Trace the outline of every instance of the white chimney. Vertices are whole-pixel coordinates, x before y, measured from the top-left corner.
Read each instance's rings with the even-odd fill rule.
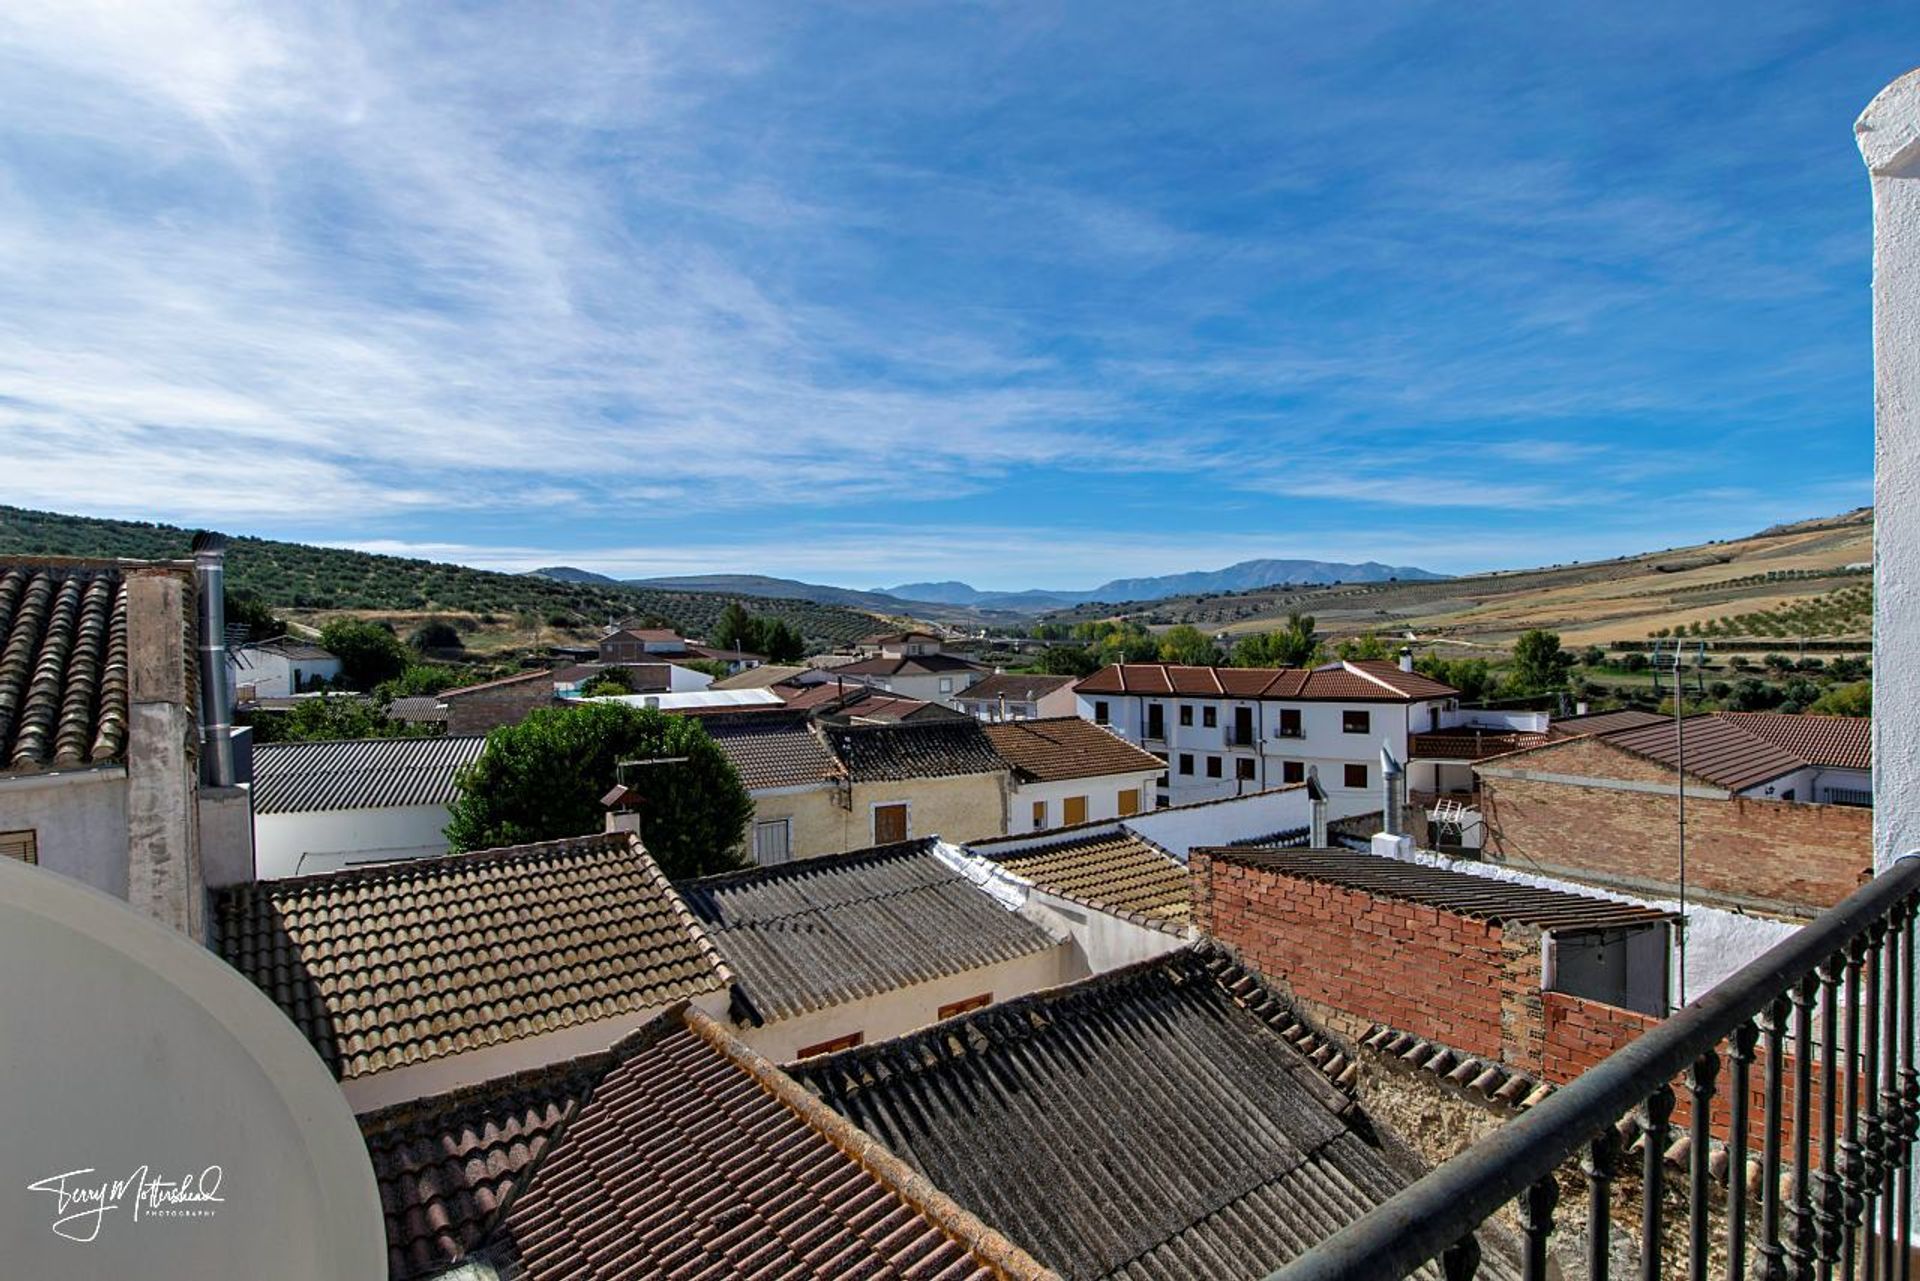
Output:
[[[1414,672],[1414,655],[1410,646],[1404,646],[1399,650],[1398,661],[1400,670],[1409,673]]]
[[[1874,541],[1873,721],[1875,864],[1882,871],[1903,854],[1920,848],[1920,807],[1912,803],[1920,784],[1920,662],[1920,479],[1920,71],[1911,71],[1888,86],[1870,103],[1855,125],[1856,138],[1869,173],[1875,224],[1873,285],[1874,299],[1876,442]]]
[[[1575,711],[1576,716],[1584,717],[1589,714],[1589,703],[1584,700],[1576,702]]]

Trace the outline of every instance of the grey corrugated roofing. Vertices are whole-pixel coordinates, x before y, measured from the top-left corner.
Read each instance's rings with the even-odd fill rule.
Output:
[[[1298,1047],[1315,1036],[1279,998],[1251,975],[1214,953],[1184,949],[1158,960],[987,1008],[903,1038],[790,1065],[789,1073],[964,1205],[1024,1246],[1040,1262],[1071,1278],[1262,1277],[1391,1196],[1423,1172],[1415,1156],[1381,1131]],[[1488,1241],[1481,1276],[1514,1275],[1497,1241]]]
[[[979,722],[969,719],[835,727],[822,730],[828,747],[853,782],[890,781],[1009,771],[1010,765],[996,752]]]
[[[435,695],[401,697],[394,700],[386,707],[386,714],[392,719],[410,722],[445,722],[448,718],[448,711]]]
[[[0,571],[0,773],[117,761],[126,747],[128,721],[127,602],[124,575],[116,565],[12,564]]]
[[[756,714],[744,712],[733,716],[710,718],[704,722],[710,737],[733,764],[744,786],[750,790],[823,784],[835,777],[838,770],[832,757],[811,728],[805,713]]]
[[[1046,950],[1063,940],[1009,909],[931,853],[935,840],[929,838],[679,883],[677,890],[732,968],[750,1013],[764,1020],[781,1019]]]
[[[1501,880],[1351,850],[1222,847],[1208,852],[1220,861],[1267,869],[1296,878],[1333,884],[1382,897],[1418,903],[1455,914],[1496,923],[1520,923],[1550,930],[1596,929],[1677,919],[1673,914],[1649,907]]]
[[[445,804],[454,800],[458,770],[478,759],[485,747],[485,736],[406,738],[256,744],[254,751],[253,804],[255,812],[264,814]]]

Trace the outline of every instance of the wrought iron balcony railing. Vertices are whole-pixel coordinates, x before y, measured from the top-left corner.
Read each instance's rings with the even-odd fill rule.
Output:
[[[1511,1204],[1517,1211],[1521,1266],[1529,1281],[1580,1274],[1601,1281],[1616,1261],[1612,1220],[1616,1212],[1638,1219],[1638,1276],[1807,1281],[1839,1277],[1907,1281],[1912,1247],[1912,1156],[1920,1123],[1920,1085],[1914,1059],[1916,909],[1920,907],[1920,859],[1910,857],[1625,1048],[1286,1266],[1271,1281],[1392,1281],[1439,1259],[1448,1281],[1475,1277],[1487,1223]],[[1584,1241],[1565,1242],[1554,1234],[1562,1180],[1587,1191]],[[1685,1192],[1667,1188],[1669,1151],[1685,1151]],[[1633,1146],[1638,1145],[1639,1193],[1626,1186]],[[1684,1108],[1687,1143],[1672,1143],[1676,1108]],[[1724,1190],[1716,1178],[1715,1148],[1726,1156]]]

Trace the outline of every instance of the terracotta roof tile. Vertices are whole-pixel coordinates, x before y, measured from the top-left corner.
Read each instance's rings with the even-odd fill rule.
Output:
[[[1652,711],[1630,708],[1565,718],[1555,718],[1549,724],[1548,737],[1556,741],[1567,738],[1610,733],[1617,730],[1636,728],[1668,719]]]
[[[219,950],[283,1009],[343,1081],[622,1013],[656,1009],[691,995],[725,987],[731,975],[652,860],[629,834],[606,834],[243,885],[216,894]]]
[[[504,1267],[519,1281],[609,1281],[646,1278],[841,1276],[1045,1279],[1050,1275],[1008,1241],[888,1155],[702,1013],[681,1006],[660,1015],[607,1051],[360,1118],[380,1187],[393,1281],[415,1281],[476,1254]]]
[[[1186,867],[1158,847],[1125,829],[1086,835],[993,857],[1000,866],[1043,889],[1110,911],[1139,914],[1182,926],[1188,922],[1190,910],[1190,884]]]
[[[1058,781],[1123,774],[1160,773],[1166,769],[1166,763],[1101,726],[1077,717],[1058,717],[986,724],[982,727],[994,750],[1014,767],[1021,779],[1035,781]]]
[[[1132,694],[1296,701],[1361,701],[1404,702],[1455,697],[1459,691],[1417,673],[1402,672],[1393,662],[1349,661],[1311,669],[1231,668],[1184,666],[1163,663],[1111,665],[1081,680],[1075,687],[1077,694]]]
[[[16,563],[0,568],[0,773],[118,761],[126,748],[128,717],[127,605],[124,575],[117,566]]]
[[[999,673],[988,677],[955,696],[957,701],[977,701],[995,704],[1003,695],[1008,702],[1033,703],[1074,683],[1074,677],[1067,676],[1021,673]]]
[[[1631,753],[1678,768],[1683,754],[1686,773],[1737,793],[1806,767],[1806,759],[1753,733],[1729,718],[1713,715],[1698,715],[1685,718],[1683,737],[1670,717],[1638,728],[1606,733],[1604,741]]]
[[[1872,723],[1871,718],[1771,712],[1723,712],[1716,714],[1752,735],[1783,749],[1818,767],[1868,770],[1872,768]]]

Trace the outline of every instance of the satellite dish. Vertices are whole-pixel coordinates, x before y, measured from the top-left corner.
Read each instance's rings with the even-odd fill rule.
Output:
[[[44,869],[0,858],[0,1040],[5,1145],[0,1146],[0,1228],[8,1275],[41,1277],[136,1276],[164,1281],[270,1276],[288,1281],[361,1281],[387,1272],[383,1218],[369,1157],[342,1093],[313,1050],[266,996],[201,945],[138,914],[124,903]]]

